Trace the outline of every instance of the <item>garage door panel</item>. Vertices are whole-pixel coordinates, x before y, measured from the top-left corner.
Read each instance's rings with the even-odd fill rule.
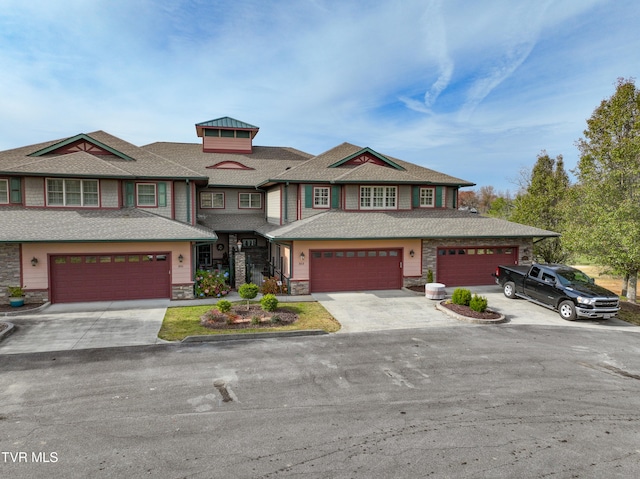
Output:
[[[103,254],[99,255],[78,255],[52,256],[50,262],[52,302],[72,302],[164,298],[170,297],[170,263],[167,259],[167,255],[147,254],[114,255]]]
[[[400,249],[374,250],[324,250],[311,252],[310,275],[310,289],[314,292],[345,291],[392,289],[399,289],[402,285],[402,274]]]
[[[517,248],[512,246],[499,246],[495,247],[479,246],[472,247],[460,247],[438,248],[437,255],[437,280],[449,286],[469,286],[494,284],[491,274],[495,271],[497,265],[517,265]]]

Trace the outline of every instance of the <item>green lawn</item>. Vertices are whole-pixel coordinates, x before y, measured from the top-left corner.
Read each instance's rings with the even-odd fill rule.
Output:
[[[188,336],[219,334],[237,334],[261,332],[268,332],[319,329],[329,332],[337,332],[341,326],[322,305],[316,302],[300,302],[298,303],[280,303],[279,307],[288,309],[298,314],[299,318],[295,323],[284,326],[277,326],[266,328],[256,328],[221,330],[213,330],[200,325],[200,316],[212,309],[213,305],[168,308],[161,328],[158,337],[164,340],[173,341],[179,341]],[[245,304],[244,300],[240,303]]]

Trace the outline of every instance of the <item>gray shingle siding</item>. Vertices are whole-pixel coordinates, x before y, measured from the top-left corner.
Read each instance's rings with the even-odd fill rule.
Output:
[[[24,182],[25,194],[25,206],[45,206],[45,178],[30,177],[26,177]]]

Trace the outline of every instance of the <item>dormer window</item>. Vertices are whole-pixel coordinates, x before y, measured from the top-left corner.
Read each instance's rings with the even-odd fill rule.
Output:
[[[360,189],[360,209],[397,209],[397,187],[393,186],[362,186]]]
[[[47,206],[67,206],[94,207],[99,206],[98,180],[63,179],[47,179]]]

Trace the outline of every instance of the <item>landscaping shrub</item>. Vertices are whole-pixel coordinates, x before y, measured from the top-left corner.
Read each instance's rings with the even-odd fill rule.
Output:
[[[273,315],[271,318],[271,323],[276,324],[282,323],[280,322],[282,321],[279,315]]]
[[[268,312],[272,312],[276,310],[278,306],[278,300],[274,294],[265,294],[260,301],[261,306],[264,311]]]
[[[459,305],[469,306],[470,302],[472,298],[471,291],[467,289],[463,288],[456,288],[452,295],[452,303]]]
[[[427,283],[433,283],[434,281],[434,275],[432,270],[430,268],[427,273]]]
[[[271,277],[263,280],[262,287],[261,285],[260,292],[263,294],[287,294],[287,289],[286,284],[280,280],[276,277]]]
[[[250,322],[252,325],[256,325],[260,324],[260,319],[259,317],[254,315],[253,317],[252,315]]]
[[[227,313],[231,310],[232,304],[230,301],[226,300],[219,300],[216,304],[215,306],[219,311],[223,313]]]
[[[488,301],[486,297],[480,296],[474,294],[470,301],[469,306],[473,311],[479,312],[483,312],[487,309]]]
[[[196,271],[195,285],[194,290],[196,297],[219,297],[227,295],[231,289],[227,282],[229,276],[229,272],[213,272],[202,270]]]
[[[223,323],[227,321],[228,317],[225,313],[215,309],[211,309],[213,310],[208,311],[200,317],[200,324],[205,326],[209,323]]]

